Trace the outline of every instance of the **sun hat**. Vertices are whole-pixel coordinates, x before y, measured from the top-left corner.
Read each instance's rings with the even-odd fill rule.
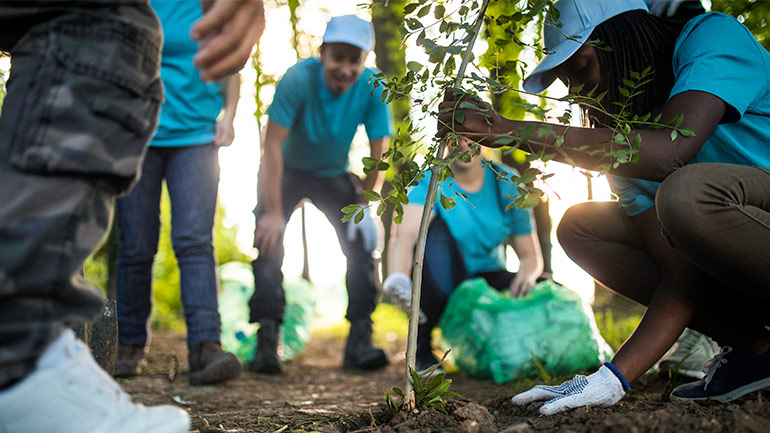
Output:
[[[323,43],[345,43],[360,48],[365,51],[371,51],[374,46],[374,31],[372,23],[353,15],[340,16],[332,17],[328,23],[323,38]]]
[[[622,13],[633,10],[648,10],[644,0],[559,0],[554,5],[559,12],[558,25],[549,19],[544,28],[544,42],[546,54],[530,75],[523,82],[524,89],[528,92],[539,93],[546,89],[557,78],[553,69],[563,63],[579,49],[598,25],[607,20]]]

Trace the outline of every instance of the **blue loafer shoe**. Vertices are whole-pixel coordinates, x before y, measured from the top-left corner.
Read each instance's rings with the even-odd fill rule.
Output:
[[[693,401],[710,400],[724,403],[737,399],[749,393],[770,387],[770,352],[753,356],[747,356],[734,353],[731,347],[725,346],[720,353],[705,364],[704,368],[705,378],[695,382],[679,386],[671,392],[670,397],[672,401]]]

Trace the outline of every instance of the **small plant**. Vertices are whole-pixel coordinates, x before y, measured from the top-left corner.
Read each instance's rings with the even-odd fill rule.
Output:
[[[444,406],[444,398],[461,397],[460,395],[449,390],[452,380],[445,378],[445,372],[436,373],[437,368],[441,365],[450,351],[446,351],[440,362],[430,367],[425,371],[421,373],[416,372],[413,368],[409,367],[411,381],[415,396],[414,410],[423,407],[430,407],[440,411],[446,413]],[[386,390],[384,391],[386,398],[386,402],[389,412],[393,415],[397,414],[404,406],[405,400],[405,394],[399,387],[393,387],[392,392],[401,398],[401,402],[397,404]]]

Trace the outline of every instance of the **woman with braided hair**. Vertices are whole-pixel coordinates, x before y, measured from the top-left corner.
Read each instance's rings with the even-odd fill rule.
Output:
[[[610,185],[620,201],[582,203],[567,211],[558,229],[559,240],[567,254],[604,286],[649,307],[640,324],[611,361],[589,376],[579,376],[557,387],[538,386],[512,399],[517,405],[547,399],[539,412],[550,414],[581,406],[607,406],[617,403],[629,389],[629,383],[643,374],[667,351],[687,326],[704,333],[724,347],[708,365],[706,378],[674,389],[671,400],[713,400],[726,402],[770,385],[770,334],[765,327],[770,300],[770,64],[770,55],[739,21],[720,13],[701,14],[683,24],[649,15],[643,0],[558,0],[559,26],[545,26],[544,38],[547,54],[523,84],[526,91],[539,94],[557,79],[581,97],[608,91],[604,101],[623,101],[623,82],[648,68],[653,74],[626,110],[625,115],[661,115],[659,122],[669,124],[681,117],[680,131],[693,131],[674,135],[670,129],[631,130],[628,140],[641,139],[635,163],[617,164],[607,156],[613,143],[610,115],[583,104],[590,124],[586,128],[546,125],[556,134],[522,145],[533,153],[552,148],[557,137],[562,137],[564,155],[554,157],[592,171],[610,167]],[[453,131],[492,147],[500,137],[517,137],[523,126],[533,127],[533,138],[544,124],[505,119],[477,100],[478,109],[465,110],[463,122],[454,121],[458,97],[449,93],[440,107],[439,135]],[[620,106],[604,102],[610,114],[619,114]]]

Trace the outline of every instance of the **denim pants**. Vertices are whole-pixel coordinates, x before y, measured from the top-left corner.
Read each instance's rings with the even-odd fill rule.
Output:
[[[352,242],[346,238],[346,224],[341,221],[343,214],[341,210],[344,206],[357,202],[360,183],[357,177],[349,173],[334,177],[319,177],[309,173],[285,167],[282,180],[282,203],[286,221],[302,199],[307,198],[323,213],[334,228],[342,250],[347,260],[346,286],[348,294],[348,306],[346,317],[351,323],[369,318],[376,305],[377,290],[374,279],[374,261],[371,253],[366,251],[360,235]],[[284,254],[283,245],[283,236],[269,253],[259,255],[252,263],[255,282],[255,291],[250,301],[250,322],[257,323],[265,318],[282,324],[285,303],[285,298],[283,290],[283,276],[281,269]],[[255,210],[257,226],[262,211],[259,204]]]
[[[766,335],[770,308],[770,169],[719,163],[697,163],[680,168],[665,179],[657,193],[655,211],[664,235],[672,246],[700,269],[695,315],[688,326],[710,336],[722,345],[733,344],[736,340]],[[568,255],[603,285],[646,306],[663,277],[660,266],[650,252],[643,234],[631,218],[619,209],[616,202],[588,202],[574,206],[568,210],[558,228],[559,239]]]
[[[220,318],[218,313],[216,268],[212,240],[219,177],[218,150],[213,144],[179,147],[150,147],[143,163],[141,178],[130,194],[117,201],[117,221],[120,231],[120,244],[117,275],[117,309],[120,344],[146,344],[148,340],[148,321],[151,311],[152,267],[158,244],[160,221],[160,200],[163,180],[166,180],[171,206],[171,237],[180,272],[181,295],[187,328],[187,342],[190,347],[202,341],[220,341]]]
[[[107,7],[83,6],[81,2],[0,2],[0,48],[11,52],[12,66],[0,120],[0,387],[23,378],[33,370],[40,355],[68,322],[88,321],[103,308],[102,292],[89,284],[80,275],[83,263],[102,241],[111,220],[114,196],[127,190],[136,177],[146,145],[155,128],[162,92],[159,75],[161,36],[158,20],[148,6],[121,6],[116,2]]]

